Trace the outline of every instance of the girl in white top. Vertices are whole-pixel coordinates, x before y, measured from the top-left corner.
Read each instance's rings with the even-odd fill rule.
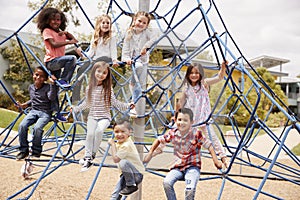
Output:
[[[112,23],[111,18],[108,14],[103,14],[98,17],[96,21],[94,33],[91,40],[89,49],[86,53],[87,56],[92,59],[91,65],[98,61],[113,62],[113,65],[118,66],[117,51],[117,43],[116,39],[112,34]],[[73,94],[72,101],[75,102],[80,100],[80,94],[82,78],[73,89]],[[77,74],[78,79],[82,74],[90,65],[90,63],[86,62],[79,68]],[[84,60],[85,56],[81,53],[82,49],[78,47],[77,52]]]
[[[81,163],[83,166],[81,171],[85,171],[89,169],[92,165],[92,161],[95,157],[97,151],[101,143],[103,133],[110,123],[111,119],[111,106],[123,111],[127,110],[129,108],[134,108],[134,104],[130,103],[123,103],[117,100],[113,92],[112,85],[112,79],[109,64],[102,61],[95,63],[92,69],[89,84],[86,90],[86,99],[78,106],[74,107],[70,110],[76,113],[84,109],[89,108],[89,111],[87,123],[87,132],[85,146],[85,156]]]
[[[133,91],[132,97],[133,101],[136,101],[138,97],[141,93],[141,89],[146,89],[147,70],[149,61],[150,54],[146,50],[151,47],[157,38],[157,34],[152,30],[148,28],[151,18],[151,16],[148,12],[140,11],[135,14],[131,25],[128,29],[125,36],[122,51],[122,61],[126,62],[129,66],[133,63],[133,59],[140,56],[136,61],[135,68],[138,80],[132,77],[131,86]],[[140,82],[141,88],[135,83]]]

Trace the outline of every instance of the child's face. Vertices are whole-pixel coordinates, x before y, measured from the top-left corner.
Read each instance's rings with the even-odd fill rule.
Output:
[[[138,33],[142,32],[143,30],[147,28],[149,21],[147,17],[143,16],[140,16],[136,17],[136,18],[134,23],[135,29],[137,32]]]
[[[109,18],[105,17],[104,17],[102,21],[100,23],[100,28],[101,32],[105,33],[106,32],[110,31],[111,27],[111,22]]]
[[[199,80],[201,76],[199,71],[196,67],[192,67],[194,68],[192,69],[190,75],[189,73],[189,78],[192,83],[196,84]]]
[[[97,81],[98,85],[101,85],[104,79],[105,80],[107,78],[108,72],[108,68],[106,67],[98,67],[95,71],[95,77]]]
[[[178,113],[177,119],[176,120],[176,124],[178,129],[182,134],[183,132],[183,134],[188,132],[192,125],[193,121],[190,120],[190,118],[188,114]]]
[[[33,77],[34,85],[39,88],[40,87],[43,85],[46,80],[47,80],[46,75],[44,71],[40,69],[36,69],[33,74]]]
[[[126,141],[126,140],[130,135],[130,131],[127,127],[122,124],[123,125],[116,125],[114,128],[115,138],[117,139],[118,143],[122,143]]]
[[[56,13],[54,17],[51,19],[50,20],[49,25],[52,29],[57,30],[59,30],[59,28],[61,24],[61,15],[58,13]]]

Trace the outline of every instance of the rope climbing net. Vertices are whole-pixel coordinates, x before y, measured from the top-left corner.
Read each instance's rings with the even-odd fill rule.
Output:
[[[299,158],[290,150],[286,143],[287,138],[295,132],[299,137],[299,119],[275,93],[243,55],[230,34],[214,1],[210,0],[204,1],[191,1],[187,4],[180,0],[176,1],[164,1],[160,0],[150,3],[150,12],[153,17],[150,26],[159,33],[158,40],[150,47],[149,52],[160,51],[162,56],[159,62],[151,62],[148,69],[147,86],[137,98],[145,100],[145,113],[138,115],[138,118],[145,118],[145,125],[144,142],[137,143],[147,152],[151,139],[163,134],[172,127],[171,118],[183,84],[186,68],[191,62],[197,62],[202,64],[207,74],[215,75],[223,61],[227,60],[226,77],[216,88],[209,88],[215,97],[212,103],[212,111],[208,118],[195,126],[203,125],[213,126],[216,130],[230,160],[228,168],[217,172],[209,171],[200,173],[209,175],[200,180],[219,179],[223,181],[216,198],[220,199],[227,183],[230,182],[255,192],[253,200],[261,194],[277,199],[281,198],[267,191],[262,191],[263,187],[268,179],[282,180],[296,185],[300,184]],[[68,109],[72,106],[72,90],[78,81],[76,72],[72,80],[72,86],[68,89],[60,89],[60,110],[73,118],[73,123],[61,123],[53,120],[44,132],[43,141],[43,159],[36,160],[28,158],[28,161],[42,168],[39,178],[9,197],[11,199],[22,194],[25,190],[32,189],[26,198],[30,198],[41,181],[60,167],[72,163],[78,163],[83,149],[82,142],[85,138],[86,129],[85,114],[81,112],[77,115],[69,113]],[[121,50],[125,30],[129,25],[136,10],[128,1],[110,0],[107,11],[112,17],[118,40],[118,45]],[[114,84],[114,91],[118,99],[127,102],[131,101],[129,86],[132,75],[135,75],[135,63],[131,66],[123,67],[111,67]],[[13,133],[12,129],[27,111],[23,110],[0,134],[0,157],[14,159],[18,148],[17,135]],[[20,33],[48,3],[47,0],[38,11],[16,31],[0,43],[1,47],[5,45],[11,40],[17,40],[19,47],[23,53],[28,69],[32,73],[32,67],[27,58],[28,52],[39,65],[46,66],[23,39]],[[86,199],[90,197],[96,181],[103,166],[114,167],[111,163],[105,161],[110,152],[107,143],[102,142],[97,172],[88,192]],[[282,120],[283,128],[280,133],[276,132],[267,125],[268,118],[275,109],[284,115]],[[256,148],[258,137],[262,133],[267,136],[268,149],[263,152]],[[148,164],[147,172],[163,176],[167,168]],[[236,177],[258,178],[261,183],[257,186],[250,186],[236,179]],[[83,15],[85,22],[93,27],[92,19],[78,0],[75,1]],[[212,53],[213,61],[209,62],[197,59],[198,55],[207,51]],[[256,172],[248,176],[242,172],[236,173],[235,166],[252,169]],[[257,113],[262,101],[267,101],[269,106],[264,115]],[[298,168],[281,162],[279,156],[284,153]],[[16,101],[4,82],[0,81],[2,88],[15,105]],[[126,115],[128,111],[123,113],[116,110],[112,110],[113,119]],[[92,65],[79,78],[84,80],[83,86],[88,82],[88,72]],[[113,132],[109,128],[103,136],[104,141],[112,137]],[[236,119],[240,117],[242,112],[246,127],[241,127]],[[222,126],[226,123],[231,127],[231,131],[225,132]],[[78,68],[85,62],[92,63],[90,58],[86,61],[78,60]],[[203,151],[204,157],[209,157],[208,153]],[[164,151],[168,154],[168,147]]]

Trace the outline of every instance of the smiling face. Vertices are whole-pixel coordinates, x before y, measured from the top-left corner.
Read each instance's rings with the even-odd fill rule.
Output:
[[[195,86],[200,79],[201,77],[199,70],[195,67],[193,67],[190,74],[189,73],[189,78],[191,82],[191,85],[194,86]]]
[[[136,32],[139,33],[141,32],[148,27],[149,21],[149,19],[145,16],[141,15],[139,16],[138,16],[135,18],[134,25]]]
[[[176,123],[178,130],[182,133],[180,134],[185,135],[190,129],[193,123],[193,121],[191,121],[189,114],[178,113],[176,120]]]
[[[104,79],[105,80],[107,78],[108,72],[108,68],[105,66],[102,66],[98,67],[95,71],[95,77],[97,81],[97,85],[102,85]]]
[[[33,74],[33,79],[35,87],[38,88],[42,87],[42,86],[47,79],[46,73],[42,70],[38,68],[36,69],[35,70]]]
[[[61,24],[61,15],[59,13],[55,13],[53,17],[51,18],[49,22],[49,26],[54,30],[59,31],[59,28]]]
[[[121,125],[116,125],[114,128],[115,138],[117,139],[118,143],[122,143],[126,141],[129,136],[130,138],[130,130],[123,124],[119,124]]]
[[[110,31],[111,27],[111,20],[107,17],[103,17],[102,21],[100,23],[100,30],[102,34],[106,33],[106,32]]]

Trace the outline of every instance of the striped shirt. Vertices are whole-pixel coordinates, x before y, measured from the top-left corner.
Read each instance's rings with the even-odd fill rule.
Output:
[[[171,168],[172,169],[177,168],[181,171],[183,171],[192,166],[199,167],[197,168],[201,169],[201,148],[202,144],[206,149],[210,147],[211,143],[209,140],[202,136],[202,135],[201,131],[194,128],[190,129],[190,130],[186,135],[182,136],[180,132],[177,128],[173,129],[172,129],[163,135],[158,137],[158,140],[163,144],[171,142],[172,143],[174,147],[174,151],[175,163]]]
[[[74,112],[78,112],[83,110],[89,108],[89,112],[88,116],[93,118],[96,119],[101,119],[105,118],[111,120],[111,118],[110,107],[106,107],[105,104],[104,95],[104,91],[102,85],[98,86],[96,86],[92,92],[90,105],[87,102],[87,98],[78,106],[73,107]],[[112,88],[111,93],[111,106],[121,111],[126,111],[124,110],[129,109],[129,105],[126,103],[121,102],[117,100],[114,94]],[[88,87],[86,90],[86,95],[88,92]]]

